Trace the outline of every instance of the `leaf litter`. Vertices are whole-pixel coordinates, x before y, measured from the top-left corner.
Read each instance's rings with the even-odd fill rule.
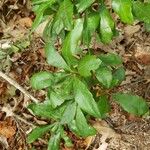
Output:
[[[30,91],[33,95],[42,101],[45,96],[45,91],[33,91],[29,84],[29,78],[33,73],[41,70],[56,71],[55,67],[48,66],[45,61],[45,56],[43,48],[43,42],[41,38],[34,34],[32,38],[32,43],[18,49],[15,43],[22,41],[19,39],[28,39],[28,35],[34,16],[27,6],[27,2],[23,3],[8,0],[5,2],[2,1],[2,9],[6,9],[0,14],[2,19],[2,27],[0,27],[0,35],[2,35],[0,42],[1,45],[0,50],[1,63],[6,65],[0,66],[0,70],[7,72],[10,76],[26,89]],[[94,150],[125,149],[129,150],[136,149],[141,149],[148,150],[150,147],[150,119],[146,116],[143,118],[139,118],[126,113],[115,103],[111,102],[112,111],[110,112],[110,116],[105,121],[97,120],[92,120],[93,127],[94,125],[98,132],[96,136],[83,139],[77,137],[68,131],[67,133],[74,143],[74,147],[70,149],[66,148],[62,142],[61,147],[64,150],[92,149]],[[95,53],[116,52],[120,54],[123,58],[124,64],[126,68],[126,80],[119,87],[113,90],[120,91],[127,91],[135,93],[146,98],[148,103],[150,103],[150,81],[149,83],[150,75],[150,38],[149,33],[145,32],[142,24],[137,22],[134,26],[127,26],[117,21],[118,28],[121,32],[121,35],[112,41],[109,45],[99,44],[98,43],[94,44],[94,49]],[[25,107],[29,100],[19,91],[13,88],[6,82],[0,79],[0,103],[1,107],[6,108],[7,104],[10,104],[10,107],[13,108],[14,113],[31,124],[27,124],[13,116],[7,117],[6,116],[7,111],[0,111],[0,142],[3,141],[2,145],[9,149],[21,150],[33,148],[41,150],[46,149],[47,134],[43,139],[35,142],[31,145],[27,145],[25,141],[26,133],[32,129],[32,124],[48,124],[49,122],[40,118],[33,116]],[[17,48],[14,48],[13,52],[9,54],[5,53],[4,49],[12,48],[14,44]],[[13,89],[13,93],[8,92]]]

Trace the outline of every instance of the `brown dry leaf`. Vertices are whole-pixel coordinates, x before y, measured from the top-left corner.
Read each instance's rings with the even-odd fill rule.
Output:
[[[140,30],[141,26],[139,25],[131,26],[133,25],[129,25],[125,27],[124,30],[126,35],[128,36],[132,36],[132,35]]]
[[[127,119],[130,121],[140,121],[141,118],[138,117],[132,114],[128,114]]]
[[[0,124],[0,135],[1,135],[7,138],[11,138],[16,132],[16,130],[14,126],[8,125],[9,124],[5,121],[1,121]]]
[[[0,145],[2,145],[3,149],[8,149],[9,146],[7,141],[6,137],[0,135]],[[1,148],[1,147],[0,146],[0,148]]]
[[[116,133],[115,132],[114,130],[110,128],[108,124],[104,121],[98,121],[93,124],[93,125],[99,133],[100,134],[102,135],[100,141],[101,139],[100,143],[101,143],[98,149],[93,149],[96,150],[106,150],[108,145],[109,144],[105,141],[108,139],[113,138],[120,138],[120,135]]]
[[[137,72],[127,69],[126,68],[126,72],[125,75],[126,73],[126,78],[125,79],[121,84],[121,85],[130,84],[133,77],[136,73]]]
[[[137,62],[143,65],[150,65],[150,48],[149,50],[145,50],[143,47],[139,46],[136,47],[138,48],[136,48],[134,56]]]
[[[98,148],[97,149],[95,148],[92,150],[107,150],[108,144],[109,143],[104,142],[106,143],[104,143]]]
[[[104,121],[96,121],[93,125],[94,129],[95,127],[96,129],[99,133],[103,135],[104,133],[104,135],[108,134],[107,137],[113,137],[117,135],[114,130],[110,128],[108,124]]]
[[[44,48],[39,48],[38,50],[42,57],[45,58],[45,52]]]
[[[44,30],[49,20],[47,18],[47,20],[43,22],[36,28],[35,32],[38,36],[42,37],[43,35]]]
[[[86,150],[87,149],[88,149],[93,141],[94,141],[95,137],[96,136],[90,136],[85,139],[85,142],[87,146]]]
[[[149,81],[150,81],[150,65],[145,68],[144,77],[146,79]]]
[[[4,36],[2,37],[9,37],[9,38],[11,42],[12,43],[20,40],[21,39],[25,39],[23,38],[27,37],[28,29],[27,31],[27,27],[26,29],[23,25],[18,24],[18,21],[15,22],[15,19],[14,19],[10,20],[10,22],[6,25],[5,26],[4,28],[3,26],[3,30]],[[18,19],[17,17],[16,20]]]
[[[13,113],[11,107],[9,105],[6,107],[3,106],[2,109],[2,111],[6,113],[6,117],[13,116]]]
[[[10,48],[11,48],[11,41],[7,39],[5,40],[0,40],[0,48],[4,50]]]
[[[62,148],[62,150],[75,150],[72,148],[64,147],[66,148]]]
[[[23,18],[22,18],[18,21],[19,25],[23,26],[24,27],[30,28],[32,26],[32,22],[31,18],[27,17]]]
[[[7,84],[5,82],[1,82],[0,80],[0,97],[4,94],[6,93],[7,88]]]

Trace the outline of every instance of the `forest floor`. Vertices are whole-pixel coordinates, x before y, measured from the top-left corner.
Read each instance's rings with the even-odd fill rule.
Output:
[[[44,42],[42,39],[43,26],[39,27],[37,31],[30,36],[29,37],[29,32],[35,17],[31,9],[29,1],[15,0],[2,0],[0,3],[0,71],[4,72],[9,77],[36,98],[40,101],[44,100],[46,92],[42,90],[40,91],[33,91],[29,83],[29,79],[33,73],[43,70],[54,71],[54,67],[48,65],[45,60],[44,47]],[[98,130],[98,134],[96,136],[83,139],[77,137],[68,131],[68,133],[74,144],[74,148],[66,148],[62,142],[61,147],[62,150],[85,150],[83,149],[92,150],[150,150],[150,118],[148,115],[141,118],[128,114],[124,111],[115,103],[111,101],[111,112],[109,113],[109,117],[104,120],[99,120],[93,121],[93,125]],[[126,78],[121,85],[113,90],[120,91],[128,91],[143,97],[150,105],[150,33],[146,32],[143,24],[135,21],[134,25],[126,25],[119,22],[119,19],[117,22],[117,27],[121,34],[113,40],[109,45],[104,45],[100,43],[95,43],[93,47],[95,53],[105,52],[117,52],[123,59],[124,65],[126,69]],[[37,125],[43,125],[49,122],[40,118],[36,117],[28,111],[27,106],[31,101],[29,97],[9,82],[0,77],[0,150],[4,149],[13,150],[29,150],[27,149],[45,150],[47,145],[47,135],[32,144],[26,144],[26,135]]]

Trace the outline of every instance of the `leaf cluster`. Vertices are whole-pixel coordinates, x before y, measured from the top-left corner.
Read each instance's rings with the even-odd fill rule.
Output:
[[[36,18],[32,27],[32,31],[34,31],[40,23],[47,19],[48,21],[47,25],[45,28],[43,35],[45,42],[45,51],[47,63],[59,69],[57,72],[52,72],[42,71],[35,74],[31,77],[31,84],[34,89],[39,90],[43,89],[47,90],[47,95],[45,101],[42,103],[31,103],[28,108],[36,115],[40,117],[50,119],[52,124],[35,128],[28,136],[28,143],[34,142],[38,138],[49,132],[51,137],[48,143],[48,149],[59,149],[60,140],[63,140],[67,146],[72,146],[72,142],[65,132],[65,128],[68,128],[77,135],[84,137],[96,134],[96,129],[91,126],[87,118],[92,117],[105,119],[109,114],[110,110],[109,99],[112,99],[118,103],[126,112],[139,116],[143,115],[149,111],[148,105],[146,103],[141,97],[126,93],[111,93],[111,89],[119,85],[125,78],[125,71],[122,60],[118,54],[114,53],[102,54],[96,55],[92,52],[91,47],[92,37],[95,36],[99,41],[108,44],[117,33],[114,20],[113,19],[103,0],[57,0],[33,0],[33,9],[36,14]],[[150,3],[143,3],[139,1],[127,0],[112,0],[112,8],[118,15],[121,21],[128,24],[132,24],[135,19],[142,21],[148,26],[150,23],[150,18],[148,14],[150,7]],[[99,94],[92,88],[96,86],[100,89],[101,93]],[[58,48],[54,47],[56,42],[62,45]],[[83,47],[87,47],[84,50]]]
[[[30,133],[28,138],[28,142],[32,142],[40,136],[49,131],[52,133],[48,146],[48,150],[53,148],[57,149],[61,138],[64,139],[64,135],[68,140],[64,142],[67,144],[69,139],[69,145],[72,145],[70,140],[65,133],[64,127],[68,126],[67,127],[78,136],[86,137],[87,136],[94,135],[97,131],[87,122],[87,117],[92,116],[96,118],[103,118],[107,117],[110,110],[109,99],[107,93],[103,93],[97,96],[95,91],[91,90],[93,86],[99,86],[104,92],[106,89],[110,89],[120,84],[124,80],[125,76],[125,71],[121,59],[118,55],[114,53],[106,54],[102,54],[97,56],[90,54],[85,54],[79,59],[76,67],[73,67],[66,62],[60,54],[49,43],[46,47],[46,51],[51,55],[47,55],[47,60],[53,60],[53,56],[58,55],[55,57],[55,61],[48,61],[50,65],[54,65],[62,69],[56,73],[43,71],[35,74],[31,77],[31,84],[34,89],[39,90],[47,88],[47,95],[46,100],[42,103],[34,103],[30,104],[28,108],[36,115],[40,117],[46,118],[51,120],[51,124],[49,125],[36,128]],[[122,106],[124,110],[128,112],[139,116],[143,115],[148,111],[148,107],[145,101],[141,98],[130,94],[116,93],[112,93],[113,99]]]
[[[77,44],[81,36],[80,43],[85,45],[89,46],[92,40],[92,36],[96,34],[98,40],[106,44],[110,42],[114,36],[116,36],[118,33],[115,27],[115,22],[109,10],[106,5],[104,0],[61,0],[63,1],[57,0],[32,0],[33,10],[36,14],[36,18],[32,27],[32,32],[37,28],[39,24],[45,20],[48,20],[48,22],[43,35],[45,41],[52,41],[54,44],[58,38],[61,38],[63,44],[68,38],[71,40],[71,36],[74,36],[74,34],[78,33],[78,37],[76,39]],[[134,20],[138,20],[144,22],[145,26],[149,26],[150,22],[150,3],[148,2],[143,3],[139,0],[138,1],[132,0],[112,0],[111,3],[112,10],[117,14],[122,22],[129,24],[133,24]],[[74,49],[72,49],[73,54],[75,53]],[[72,48],[77,48],[72,45]],[[74,29],[76,25],[77,30]]]

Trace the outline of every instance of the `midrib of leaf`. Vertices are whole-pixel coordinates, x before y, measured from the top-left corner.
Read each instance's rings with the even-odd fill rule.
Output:
[[[123,10],[123,16],[127,16],[126,15]],[[127,8],[128,6],[128,4],[124,4],[126,5]],[[122,1],[120,0],[119,1],[122,3]],[[121,7],[121,9],[122,9],[122,8]]]
[[[110,32],[112,32],[111,28],[112,27],[108,26],[108,22],[103,18],[101,21],[103,22],[103,25],[104,29]]]
[[[65,5],[63,1],[62,10],[63,10],[64,14],[61,15],[62,16],[62,19],[67,18],[68,15],[67,13],[69,11],[71,13],[71,9],[66,9],[71,7],[68,7],[70,5],[67,3],[68,5]],[[66,10],[68,10],[66,11]],[[63,16],[63,15],[65,15]],[[70,3],[71,3],[71,2]],[[64,17],[65,16],[65,17]]]

